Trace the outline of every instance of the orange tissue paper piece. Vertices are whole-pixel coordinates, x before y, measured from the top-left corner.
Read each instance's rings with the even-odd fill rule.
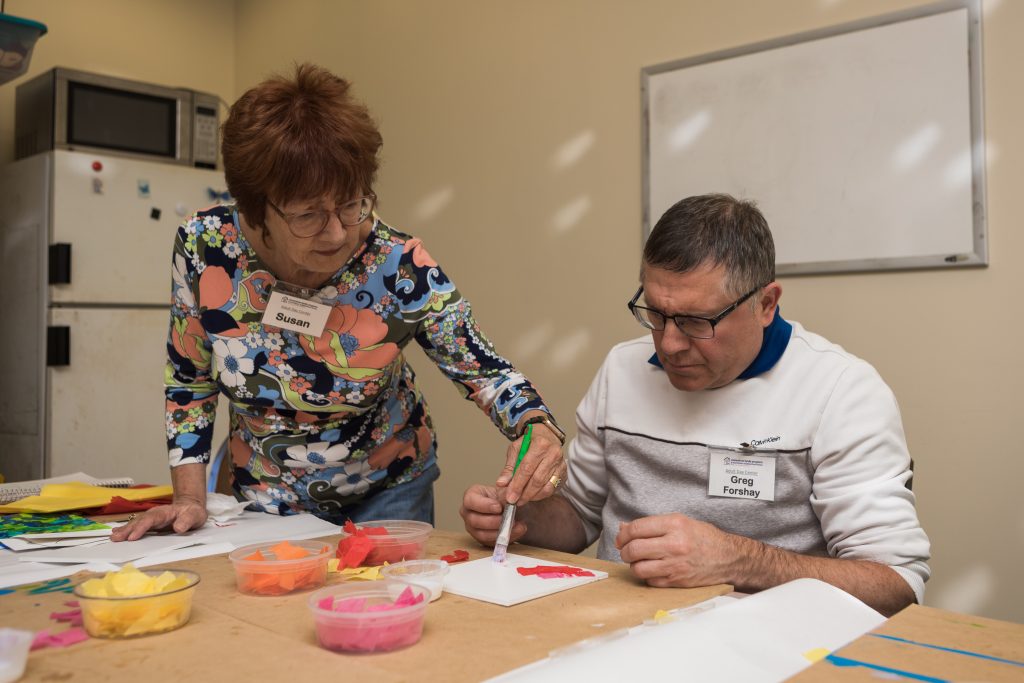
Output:
[[[282,541],[271,548],[278,560],[291,560],[304,558],[310,556],[310,552],[303,548],[295,546],[287,541]]]
[[[266,561],[266,557],[258,550],[257,551],[247,556],[242,559],[249,561]]]

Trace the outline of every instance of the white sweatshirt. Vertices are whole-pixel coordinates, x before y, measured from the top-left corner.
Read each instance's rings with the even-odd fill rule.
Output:
[[[911,465],[896,398],[872,366],[794,322],[792,335],[782,357],[768,372],[712,390],[686,392],[673,388],[662,369],[648,362],[655,350],[650,336],[614,346],[577,410],[578,437],[568,447],[569,476],[562,492],[583,519],[589,544],[600,536],[598,558],[621,561],[614,542],[620,524],[644,516],[679,512],[722,529],[799,553],[872,561],[890,566],[909,583],[920,603],[929,574],[930,543],[917,518],[913,494],[907,487]],[[775,501],[709,496],[709,446],[739,447],[745,444],[762,449],[776,449]]]

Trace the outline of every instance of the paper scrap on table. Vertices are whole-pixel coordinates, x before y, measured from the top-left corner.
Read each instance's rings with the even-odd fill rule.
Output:
[[[466,550],[462,549],[456,549],[450,554],[440,556],[440,559],[450,564],[468,561],[470,556]]]
[[[505,606],[509,606],[569,589],[607,578],[606,572],[561,564],[560,569],[579,571],[578,575],[569,574],[540,581],[536,576],[519,574],[518,568],[526,568],[528,572],[539,564],[537,559],[509,553],[504,563],[495,563],[490,556],[476,560],[452,565],[444,583],[444,590],[450,593]]]
[[[232,496],[212,492],[207,494],[206,508],[210,519],[216,522],[226,522],[241,516],[246,507],[250,504],[250,501],[238,501]]]
[[[47,647],[66,647],[83,641],[89,638],[88,634],[80,627],[73,627],[56,634],[50,634],[49,630],[45,629],[37,633],[30,648],[32,651]]]
[[[358,567],[340,567],[341,560],[337,558],[332,558],[328,560],[328,573],[339,573],[346,580],[378,580],[382,578],[381,570],[389,563],[380,566]]]

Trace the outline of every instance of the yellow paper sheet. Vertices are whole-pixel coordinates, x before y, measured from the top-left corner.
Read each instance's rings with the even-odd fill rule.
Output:
[[[58,512],[105,506],[115,496],[134,501],[172,496],[173,492],[172,486],[158,486],[138,489],[103,487],[77,482],[60,483],[43,486],[39,495],[27,497],[5,505],[0,505],[0,513],[17,512]]]

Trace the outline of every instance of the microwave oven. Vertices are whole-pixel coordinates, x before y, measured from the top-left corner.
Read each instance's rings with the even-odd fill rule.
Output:
[[[50,70],[18,86],[15,99],[15,157],[19,159],[53,149],[89,151],[122,155],[210,169],[216,168],[219,136],[219,100],[215,95],[179,88],[167,87],[58,67]]]

